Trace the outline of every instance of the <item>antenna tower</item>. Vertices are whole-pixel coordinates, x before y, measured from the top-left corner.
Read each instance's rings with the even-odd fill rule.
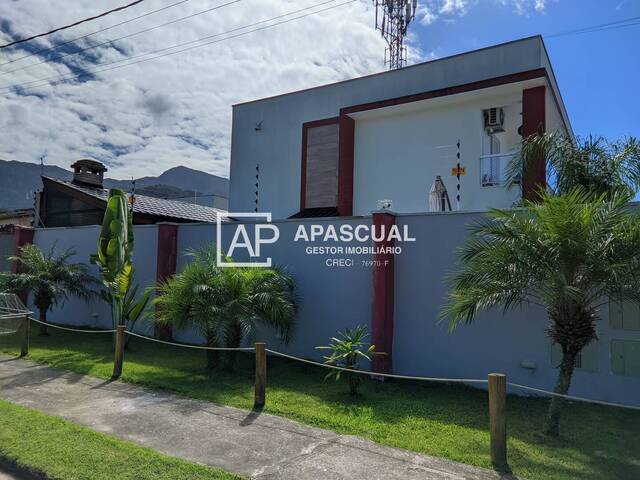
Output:
[[[385,65],[389,65],[390,70],[399,69],[406,65],[407,61],[407,50],[403,43],[410,23],[415,17],[417,6],[417,0],[373,0],[376,10],[376,29],[380,31],[387,44],[385,51]]]

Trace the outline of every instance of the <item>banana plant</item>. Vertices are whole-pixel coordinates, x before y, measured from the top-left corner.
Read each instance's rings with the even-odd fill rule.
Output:
[[[102,298],[111,305],[111,312],[114,328],[118,325],[125,325],[130,331],[144,311],[149,301],[151,290],[147,290],[138,297],[138,285],[134,284],[135,269],[132,263],[132,254],[134,242],[132,222],[132,217],[126,194],[121,190],[111,188],[98,241],[98,253],[91,256],[91,262],[98,265],[105,289],[102,293]]]
[[[104,290],[101,293],[103,300],[111,305],[113,325],[125,325],[128,330],[133,330],[135,324],[140,318],[144,312],[150,300],[151,289],[146,289],[138,299],[138,293],[139,285],[134,284],[135,270],[132,264],[125,264],[121,273],[116,277],[115,284],[115,291],[110,289]]]
[[[103,281],[110,284],[115,284],[116,278],[127,264],[131,263],[131,259],[134,243],[131,212],[130,212],[126,195],[121,189],[110,189],[109,196],[98,241],[98,253],[91,256],[92,263],[98,264]]]

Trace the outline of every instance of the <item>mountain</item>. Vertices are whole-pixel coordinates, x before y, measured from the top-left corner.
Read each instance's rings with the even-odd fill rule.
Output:
[[[0,208],[8,210],[20,208],[29,208],[33,206],[33,193],[41,189],[43,184],[40,179],[41,169],[39,165],[31,163],[0,160]],[[56,166],[44,166],[42,173],[43,175],[70,181],[72,178],[72,172]]]
[[[196,192],[198,196],[214,194],[228,198],[229,184],[228,179],[182,166],[169,169],[157,177],[149,176],[136,179],[136,191],[141,194],[163,198],[193,197]],[[42,189],[41,175],[68,181],[72,180],[73,175],[71,171],[55,166],[46,165],[41,169],[40,165],[32,163],[0,160],[0,209],[10,210],[20,208],[28,208],[33,206],[33,193]],[[131,191],[131,181],[105,178],[104,183],[105,188],[120,188],[126,191]]]
[[[136,180],[136,186],[147,186],[161,184],[177,187],[186,190],[195,191],[199,193],[214,194],[228,198],[229,190],[229,180],[225,178],[217,176],[183,166],[177,166],[166,171],[157,177],[143,177]]]

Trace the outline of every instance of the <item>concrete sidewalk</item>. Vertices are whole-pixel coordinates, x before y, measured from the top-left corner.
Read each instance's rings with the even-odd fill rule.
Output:
[[[428,479],[439,480],[476,479],[485,480],[502,478],[497,473],[457,463],[379,445],[357,437],[341,435],[328,431],[310,427],[276,416],[220,406],[209,402],[189,399],[120,382],[110,382],[64,371],[26,361],[0,356],[0,398],[81,424],[95,430],[138,443],[165,453],[192,461],[217,467],[258,479]]]

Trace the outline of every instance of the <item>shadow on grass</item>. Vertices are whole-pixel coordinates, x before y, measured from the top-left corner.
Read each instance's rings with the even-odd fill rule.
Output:
[[[0,455],[0,478],[6,478],[1,475],[3,473],[10,475],[8,478],[14,478],[17,480],[46,480],[49,478],[44,474],[34,470],[24,468],[19,465],[12,459]]]

